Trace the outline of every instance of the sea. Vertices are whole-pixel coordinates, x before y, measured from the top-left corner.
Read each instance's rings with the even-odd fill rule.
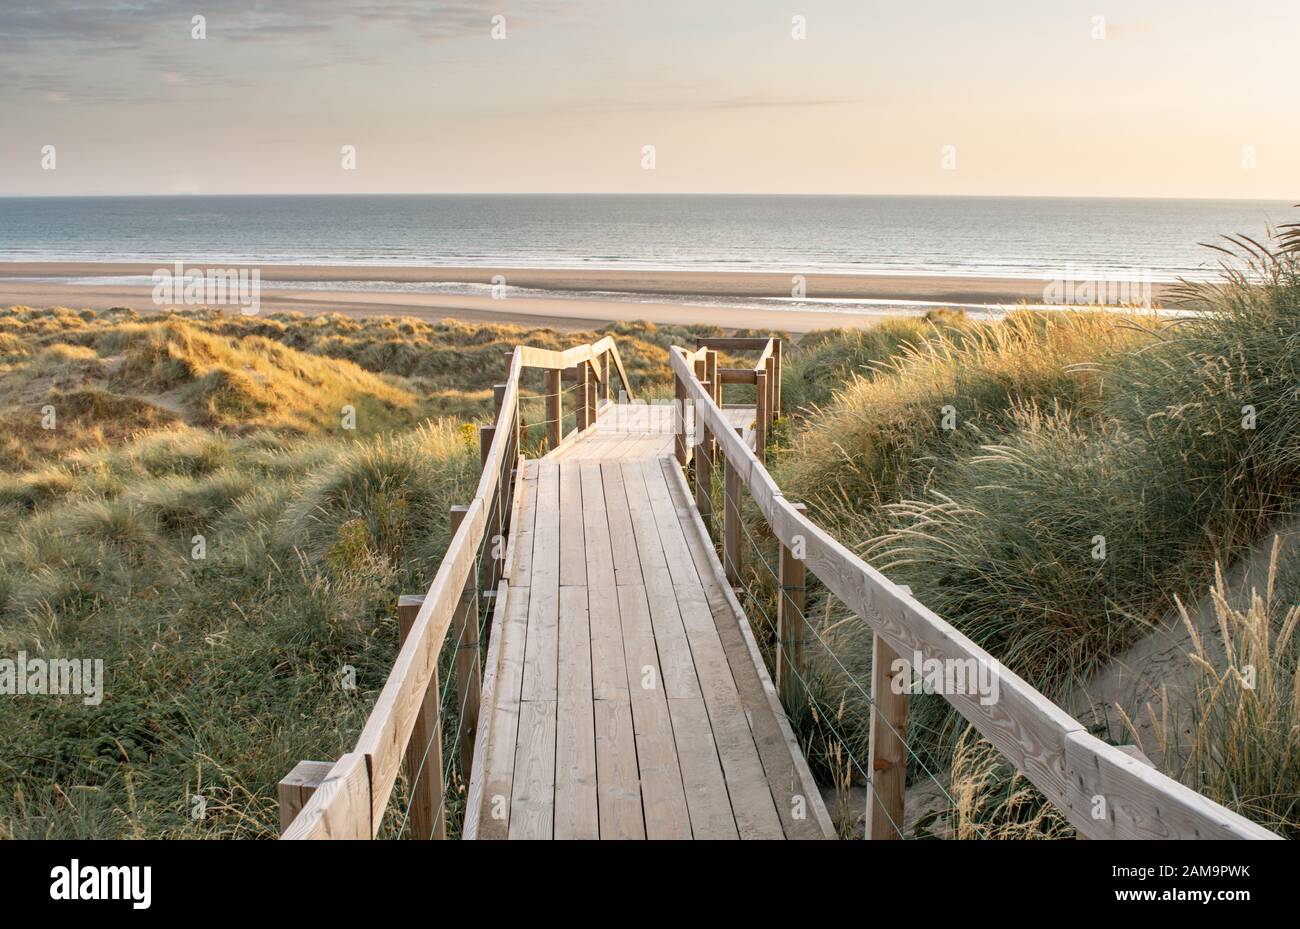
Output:
[[[0,198],[0,261],[207,262],[275,264],[767,271],[793,273],[837,272],[1038,279],[1097,278],[1166,282],[1212,278],[1223,255],[1205,246],[1226,234],[1244,234],[1263,240],[1270,228],[1300,217],[1289,201],[986,197],[748,195],[440,194],[436,195],[152,196]],[[395,289],[391,282],[330,283],[330,289]],[[429,283],[409,288],[471,292],[475,286]]]

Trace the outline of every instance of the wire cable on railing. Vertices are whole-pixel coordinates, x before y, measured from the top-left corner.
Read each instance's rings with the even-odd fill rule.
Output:
[[[812,635],[840,669],[844,676],[862,696],[876,719],[893,734],[922,771],[931,778],[947,800],[955,806],[955,802],[933,771],[910,746],[909,742],[878,709],[870,695],[831,647],[820,635],[813,624],[805,622],[802,627]],[[762,563],[776,583],[777,589],[781,590],[780,577],[764,557],[757,539],[748,530],[743,519],[737,519],[739,525]],[[728,494],[725,479],[722,483],[724,502],[729,502],[737,515],[741,512],[740,501]],[[780,642],[780,635],[768,620],[776,640]],[[753,600],[754,595],[742,579],[742,584]],[[764,618],[768,619],[764,610]]]
[[[396,838],[400,839],[405,832],[415,801],[417,787],[420,781],[434,741],[445,735],[441,717],[424,747],[420,757],[420,763],[415,773],[409,779],[407,804],[397,831]],[[447,675],[440,696],[440,718],[449,693],[449,687],[455,676]],[[439,800],[437,815],[441,814],[444,805],[449,771],[444,771],[443,796]],[[459,741],[459,727],[452,747],[455,748]],[[461,629],[461,638],[457,644],[458,650],[463,640],[464,628]],[[438,820],[435,814],[434,823]]]
[[[447,744],[446,715],[452,684],[456,679],[453,673],[444,676],[440,696],[440,718],[424,747],[419,767],[410,779],[408,802],[396,835],[399,839],[404,835],[409,822],[417,788],[423,778],[425,766],[434,743],[441,732],[446,759],[443,768],[443,791],[434,814],[434,823],[444,816],[447,808],[447,794],[452,789],[451,774],[457,760],[464,730],[465,714],[468,708],[458,693],[456,724],[449,744]],[[493,546],[492,560],[499,561],[502,556],[496,553],[504,523],[501,514],[497,514],[496,524],[497,532],[491,532],[494,526],[487,525],[476,549],[471,572],[475,607],[473,621],[478,633],[478,643],[466,643],[465,636],[470,624],[462,623],[452,654],[456,656],[462,649],[473,648],[480,651],[476,659],[481,659],[481,645],[492,606],[483,594],[481,580],[488,547]],[[498,488],[506,486],[515,464],[514,455],[503,453],[498,474]],[[494,506],[489,509],[488,518],[492,510],[514,500],[514,483],[509,482],[511,492],[506,498],[498,494]],[[436,661],[441,662],[441,651]]]
[[[820,710],[818,714],[819,719],[831,732],[852,764],[867,783],[872,796],[876,797],[873,777],[854,754],[848,742],[830,722],[830,715],[813,692],[809,683],[791,661],[789,668],[812,704]],[[745,581],[741,578],[740,583],[746,595],[758,610],[771,633],[776,637],[777,631],[759,598]],[[882,811],[900,837],[906,838],[903,828],[892,817],[882,803],[877,799]]]
[[[814,637],[824,650],[835,662],[843,674],[866,701],[878,718],[899,740],[909,755],[915,760],[922,771],[933,779],[949,801],[955,803],[934,774],[917,753],[912,750],[907,740],[875,707],[874,701],[855,676],[849,670],[830,646],[818,633],[815,627],[809,623],[804,623],[804,628]],[[738,520],[742,530],[759,556],[759,561],[763,563],[780,589],[780,577],[762,555],[757,539],[750,533],[743,520]],[[739,501],[727,495],[724,482],[723,488],[724,499],[730,500],[739,515]]]
[[[409,821],[417,788],[422,778],[425,765],[435,740],[442,736],[445,742],[446,731],[443,722],[451,685],[455,679],[454,673],[444,675],[439,700],[440,717],[422,751],[420,764],[415,773],[409,779],[407,805],[396,835],[398,839],[402,837]],[[480,578],[485,548],[491,537],[486,531],[478,544],[470,576],[473,578],[475,599],[480,599],[481,589]],[[445,810],[447,792],[450,779],[451,762],[443,767],[443,794],[439,799],[433,822],[436,823]],[[458,695],[458,709],[460,714],[448,755],[448,759],[455,759],[459,746],[463,720],[464,706]],[[464,636],[469,624],[462,624],[453,654],[465,647]],[[435,660],[435,665],[441,662],[441,648]]]

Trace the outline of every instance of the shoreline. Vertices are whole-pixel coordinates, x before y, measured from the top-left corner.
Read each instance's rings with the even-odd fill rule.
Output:
[[[416,266],[231,265],[197,262],[184,265],[188,269],[220,268],[259,270],[262,308],[268,312],[299,310],[312,315],[334,311],[350,315],[400,314],[426,319],[452,318],[470,322],[501,322],[572,330],[632,318],[667,324],[712,323],[728,329],[758,327],[804,332],[825,328],[869,326],[892,316],[914,315],[943,306],[998,309],[1042,302],[1047,281],[1012,278],[830,273],[804,274],[807,300],[882,301],[878,308],[833,309],[713,303],[709,300],[790,300],[793,276],[775,272],[725,271],[662,271]],[[152,283],[76,283],[77,279],[148,276],[175,263],[51,262],[0,262],[0,305],[57,306],[97,309],[128,305],[143,313],[154,311]],[[508,287],[543,292],[537,296],[506,295],[501,297],[383,289],[382,285],[445,284],[491,286],[499,274]],[[369,284],[365,290],[333,290],[318,285]],[[1169,285],[1151,284],[1152,300],[1157,303]]]

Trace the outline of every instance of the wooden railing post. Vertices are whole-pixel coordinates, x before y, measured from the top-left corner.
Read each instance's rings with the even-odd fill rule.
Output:
[[[590,396],[589,380],[590,376],[590,367],[585,361],[577,366],[576,372],[577,418],[576,429],[580,432],[586,429],[590,424],[590,410],[589,406]]]
[[[675,454],[678,465],[684,468],[687,462],[687,442],[686,401],[687,393],[685,385],[680,376],[675,376],[674,380],[675,394],[674,414],[675,440]]]
[[[705,373],[710,389],[710,396],[716,406],[722,408],[722,386],[718,376],[716,351],[709,349],[706,353],[705,360],[706,364]],[[717,461],[717,445],[716,438],[709,434],[708,440],[710,461]]]
[[[776,360],[774,356],[767,355],[767,435],[772,435],[772,425],[776,420]]]
[[[741,482],[739,473],[724,454],[724,515],[723,538],[723,561],[726,578],[732,586],[739,586],[741,582],[741,567],[742,563],[741,548],[740,502]],[[737,428],[736,432],[744,434],[741,428]]]
[[[513,472],[513,463],[517,455],[518,443],[518,406],[504,422],[509,434],[504,450],[501,478],[494,494],[495,524],[497,535],[505,535],[508,512],[507,504],[510,482]],[[501,424],[505,395],[508,388],[507,384],[494,385],[494,407],[497,424]],[[494,575],[494,581],[501,576],[502,569],[499,565]]]
[[[598,419],[600,382],[597,376],[596,364],[592,362],[585,366],[588,373],[587,379],[588,397],[587,407],[588,411],[588,426],[594,425]]]
[[[695,448],[695,468],[696,490],[695,497],[696,505],[706,528],[711,531],[713,511],[712,486],[714,458],[710,448],[713,439],[708,428],[702,421],[697,423],[698,443]]]
[[[481,466],[486,468],[496,429],[495,425],[480,425],[479,432]],[[485,559],[480,565],[483,586],[487,589],[494,589],[498,575],[498,565],[490,559]],[[498,525],[499,513],[499,497],[495,492],[493,497],[484,503],[487,509],[486,530],[490,535]]]
[[[773,354],[774,363],[773,370],[773,392],[774,396],[773,409],[773,415],[777,418],[781,417],[782,405],[781,383],[782,371],[782,339],[775,339]]]
[[[453,617],[452,634],[458,644],[454,664],[460,713],[458,740],[462,776],[467,783],[471,770],[481,698],[481,652],[478,621],[479,606],[477,588],[467,582]],[[451,534],[455,535],[468,510],[468,506],[452,506],[450,513]]]
[[[711,528],[712,501],[712,457],[709,450],[710,435],[702,417],[698,415],[695,418],[696,441],[693,452],[696,487],[696,504],[706,528]],[[694,367],[696,377],[707,394],[711,388],[706,376],[707,368],[707,359],[702,356],[695,360]]]
[[[560,444],[562,433],[562,417],[563,413],[561,373],[560,369],[546,369],[544,373],[545,406],[547,423],[546,428],[547,443],[550,449],[556,448]]]
[[[334,766],[332,762],[310,761],[300,761],[291,772],[278,782],[277,788],[280,818],[280,833],[282,836]]]
[[[866,802],[866,838],[871,839],[901,839],[905,808],[904,802],[907,770],[906,739],[908,722],[907,689],[911,682],[909,671],[905,668],[896,672],[893,667],[899,656],[879,635],[873,633],[871,702],[872,708],[869,731],[869,764],[871,781]]]
[[[431,678],[428,683],[404,754],[410,791],[410,835],[420,839],[446,839],[446,816],[445,812],[439,677],[435,660]],[[404,644],[413,627],[423,601],[423,596],[404,596],[399,599],[398,611],[400,643]]]
[[[611,366],[610,362],[611,352],[606,352],[602,353],[601,358],[602,368],[601,395],[603,400],[608,401],[611,399],[611,387],[610,374]]]
[[[806,566],[803,560],[795,555],[791,549],[782,543],[779,568],[780,595],[777,608],[777,632],[776,685],[786,710],[792,710],[799,703],[799,681],[803,666],[803,653],[806,636],[805,615]],[[791,504],[801,514],[806,512],[805,504]]]
[[[755,390],[756,404],[755,427],[755,454],[761,462],[766,462],[765,452],[768,424],[767,406],[768,402],[766,371],[762,370],[755,370]]]

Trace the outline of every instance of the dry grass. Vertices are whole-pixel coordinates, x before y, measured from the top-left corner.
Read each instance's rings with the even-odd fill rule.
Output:
[[[448,542],[448,508],[471,498],[479,471],[474,421],[490,410],[491,385],[504,376],[507,350],[520,340],[561,348],[593,339],[594,333],[567,334],[394,319],[353,320],[343,316],[246,318],[200,312],[143,318],[128,309],[102,313],[13,308],[0,314],[0,479],[0,653],[104,658],[105,698],[93,709],[72,698],[0,700],[0,837],[270,837],[277,826],[276,781],[301,758],[334,758],[351,746],[395,655],[397,595],[426,588]],[[687,336],[629,324],[624,357],[650,381],[667,375],[662,342]],[[339,688],[340,668],[356,668],[357,690]],[[194,820],[190,801],[201,794],[207,815]],[[55,408],[55,429],[41,427],[44,406]],[[355,408],[355,429],[343,428],[344,405]],[[206,555],[194,556],[199,535]]]
[[[1055,698],[1144,635],[1173,608],[1174,596],[1209,582],[1216,562],[1228,563],[1300,510],[1300,256],[1256,251],[1218,284],[1188,288],[1185,296],[1197,316],[1181,319],[1095,313],[1017,313],[998,323],[957,327],[900,342],[894,356],[864,363],[796,433],[776,459],[775,476],[787,498],[803,500],[818,521],[1034,686]],[[866,743],[851,721],[867,716],[850,678],[866,681],[866,639],[835,630],[831,647],[849,650],[832,660],[813,651],[809,701],[824,716],[847,699],[846,732],[831,736],[816,729],[808,713],[795,714],[816,759]],[[950,766],[963,725],[941,698],[915,699],[910,734],[914,780]],[[1197,777],[1207,795],[1271,824],[1293,817],[1300,793],[1293,780],[1276,786],[1266,809],[1261,785],[1221,774]],[[1256,730],[1260,769],[1282,776],[1291,747],[1275,727]],[[1234,711],[1259,724],[1283,705],[1241,705],[1230,680],[1223,685]],[[1202,768],[1225,751],[1219,740],[1241,737],[1221,718],[1201,755]],[[827,595],[814,587],[809,603],[820,611]],[[954,414],[953,429],[943,429],[944,408]]]
[[[1075,837],[1075,831],[1062,814],[1049,804],[1023,776],[1014,770],[993,745],[968,727],[957,741],[952,760],[949,792],[955,804],[952,816],[955,838],[985,840],[1069,839]]]
[[[1195,647],[1189,658],[1202,674],[1192,705],[1193,725],[1185,762],[1174,774],[1247,818],[1292,838],[1300,837],[1300,677],[1297,673],[1297,660],[1300,656],[1300,604],[1279,595],[1277,584],[1280,540],[1275,538],[1265,590],[1252,590],[1246,608],[1233,607],[1222,571],[1216,566],[1215,584],[1211,591],[1218,640],[1215,648],[1209,648],[1180,600],[1177,606]],[[1168,750],[1177,741],[1174,733],[1163,731],[1157,733]],[[1157,714],[1152,707],[1152,719],[1168,719],[1169,713]]]

